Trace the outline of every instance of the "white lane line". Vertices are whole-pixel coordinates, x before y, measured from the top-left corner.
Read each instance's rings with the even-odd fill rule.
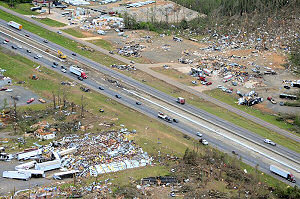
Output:
[[[297,172],[298,174],[300,171],[300,170],[288,164],[270,156],[262,152],[237,140],[234,138],[228,136],[218,131],[204,125],[187,117],[176,112],[155,102],[152,101],[144,97],[139,95],[132,91],[125,89],[124,90],[138,97],[155,105],[172,113],[181,117],[198,125],[206,129],[215,133],[228,139],[255,152],[259,154],[283,165]]]

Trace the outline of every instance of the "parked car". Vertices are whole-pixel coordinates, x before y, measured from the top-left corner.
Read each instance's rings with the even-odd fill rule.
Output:
[[[8,89],[4,91],[8,92],[12,92],[14,90],[12,89]]]
[[[277,144],[272,141],[268,139],[265,139],[264,142],[273,146],[277,146],[275,145]]]
[[[201,143],[204,145],[208,145],[208,141],[204,139],[203,139]]]
[[[30,98],[27,102],[27,104],[28,104],[32,103],[35,99],[34,98]]]
[[[9,88],[3,87],[5,88],[0,88],[0,91],[5,91]]]
[[[61,31],[57,31],[58,34],[62,34],[62,32]]]
[[[280,102],[279,104],[280,106],[284,106],[286,104],[284,102]]]
[[[46,103],[47,102],[43,99],[41,98],[40,97],[38,101],[42,103]]]
[[[104,111],[104,110],[100,108],[99,111],[99,112],[103,113]]]

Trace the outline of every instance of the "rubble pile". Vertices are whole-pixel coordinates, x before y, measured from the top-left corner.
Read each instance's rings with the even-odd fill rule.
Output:
[[[262,97],[258,97],[258,94],[254,91],[250,91],[249,93],[243,94],[238,91],[237,94],[242,98],[239,98],[238,103],[240,105],[245,105],[250,106],[263,102],[263,98]]]
[[[118,54],[128,57],[132,56],[137,57],[141,56],[140,55],[141,50],[145,48],[145,46],[143,45],[138,44],[134,44],[134,45],[125,46],[122,48],[117,49],[118,53]]]
[[[111,66],[112,68],[116,68],[120,70],[135,71],[136,71],[136,70],[135,66],[131,65],[122,65],[112,64]]]

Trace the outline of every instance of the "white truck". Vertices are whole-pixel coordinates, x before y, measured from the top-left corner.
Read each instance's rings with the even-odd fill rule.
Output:
[[[1,177],[6,178],[16,179],[29,180],[31,177],[31,172],[25,171],[3,171],[3,176]]]
[[[34,161],[32,161],[22,164],[15,166],[15,170],[18,170],[16,171],[21,170],[26,170],[31,168],[35,166],[34,165],[37,163],[34,159]]]
[[[295,177],[291,173],[280,168],[276,166],[272,165],[270,165],[270,170],[271,172],[276,174],[294,183],[296,182]]]
[[[79,77],[84,78],[82,79],[87,79],[87,76],[83,70],[84,69],[78,68],[80,67],[70,66],[69,71],[70,69],[70,72],[78,76]]]
[[[13,21],[11,21],[6,24],[8,25],[19,30],[22,30],[22,25],[17,23]]]

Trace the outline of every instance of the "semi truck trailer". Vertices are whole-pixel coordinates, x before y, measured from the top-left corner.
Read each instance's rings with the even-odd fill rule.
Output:
[[[270,170],[271,172],[276,174],[294,183],[296,182],[295,177],[291,173],[280,168],[276,166],[272,165],[270,165]]]
[[[83,79],[87,79],[87,76],[83,70],[83,69],[73,66],[70,66],[69,71],[70,69],[70,72],[78,76],[78,77],[82,77]]]
[[[13,21],[11,21],[7,23],[8,25],[19,30],[22,30],[22,25],[17,23]]]

